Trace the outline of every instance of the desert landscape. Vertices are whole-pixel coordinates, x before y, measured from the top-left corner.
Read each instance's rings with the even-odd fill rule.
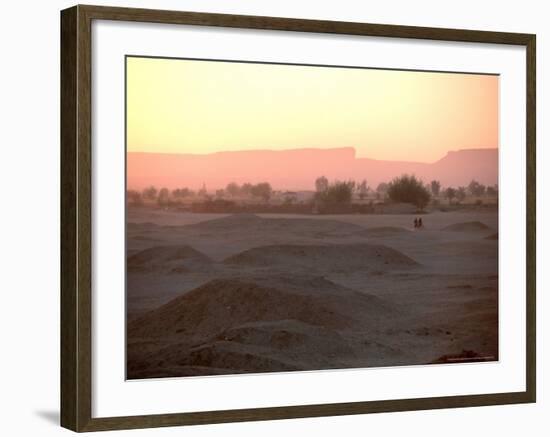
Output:
[[[126,56],[126,378],[133,379],[396,366],[479,364],[499,359],[498,240],[499,176],[499,76],[493,74],[420,71],[354,67]]]
[[[434,212],[424,216],[424,228],[414,230],[412,214],[335,215],[197,214],[129,207],[127,234],[127,302],[128,378],[142,378],[256,372],[489,361],[498,359],[498,216],[496,211],[468,211]]]

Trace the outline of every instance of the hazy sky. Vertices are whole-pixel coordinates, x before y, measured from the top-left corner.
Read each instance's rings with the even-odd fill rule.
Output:
[[[379,159],[433,162],[444,156],[449,150],[498,147],[498,80],[497,76],[337,68],[139,58],[127,58],[127,123],[128,151],[203,154],[231,150],[238,150],[355,147],[358,156]]]

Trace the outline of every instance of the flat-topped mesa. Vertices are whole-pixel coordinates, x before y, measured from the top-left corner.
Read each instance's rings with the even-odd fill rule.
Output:
[[[128,188],[141,189],[150,185],[163,186],[170,188],[185,187],[196,189],[204,184],[210,190],[226,187],[230,181],[238,184],[268,182],[276,189],[314,189],[314,180],[323,174],[338,175],[345,177],[351,177],[347,174],[355,159],[355,150],[350,147],[329,149],[297,149],[280,151],[260,150],[225,152],[201,155],[181,154],[137,153],[131,152],[127,154]]]
[[[431,165],[431,179],[436,179],[441,181],[444,185],[451,186],[466,186],[470,181],[474,179],[483,184],[488,185],[498,184],[498,170],[499,154],[497,148],[485,148],[481,149],[463,149],[455,151],[449,151],[446,156]]]
[[[371,187],[375,187],[380,182],[386,182],[405,173],[413,174],[426,181],[437,179],[445,186],[467,185],[473,178],[486,185],[498,184],[498,149],[469,149],[450,152],[443,158],[433,163],[415,162],[414,150],[411,150],[410,159],[399,161],[379,160],[357,157],[354,147],[344,147],[327,149],[307,148],[285,150],[256,150],[228,151],[202,155],[194,154],[173,154],[128,152],[127,160],[128,188],[141,189],[151,185],[159,187],[175,188],[188,187],[195,190],[205,185],[209,191],[226,187],[229,182],[250,183],[269,182],[275,190],[315,190],[315,179],[325,175],[329,180],[366,179]]]

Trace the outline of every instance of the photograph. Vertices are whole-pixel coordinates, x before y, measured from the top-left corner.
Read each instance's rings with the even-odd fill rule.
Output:
[[[137,379],[385,367],[476,364],[499,361],[499,75],[480,72],[449,72],[372,68],[349,65],[321,65],[158,57],[130,55],[125,57],[126,237],[126,379]]]

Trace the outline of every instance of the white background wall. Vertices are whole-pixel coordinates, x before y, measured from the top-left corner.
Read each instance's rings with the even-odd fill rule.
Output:
[[[59,365],[59,10],[74,5],[68,1],[52,1],[3,2],[0,18],[0,46],[2,55],[0,67],[0,189],[3,198],[0,202],[0,314],[0,435],[51,436],[70,433],[58,427]],[[549,155],[542,148],[549,134],[543,120],[550,119],[548,112],[550,68],[549,64],[550,16],[543,1],[473,1],[449,2],[414,0],[375,2],[339,0],[327,1],[274,0],[264,1],[241,0],[133,1],[98,1],[94,4],[323,19],[537,33],[538,115],[538,292],[539,402],[534,405],[505,406],[251,423],[132,431],[123,431],[124,435],[159,436],[179,435],[206,436],[354,435],[459,436],[482,436],[547,435],[550,421],[549,383],[544,371],[549,361],[549,348],[541,348],[550,326],[544,318],[549,309],[544,293],[550,284],[549,276],[543,271],[548,253],[549,233],[542,225],[550,220],[550,211],[543,186],[549,183],[542,170],[550,165]]]

